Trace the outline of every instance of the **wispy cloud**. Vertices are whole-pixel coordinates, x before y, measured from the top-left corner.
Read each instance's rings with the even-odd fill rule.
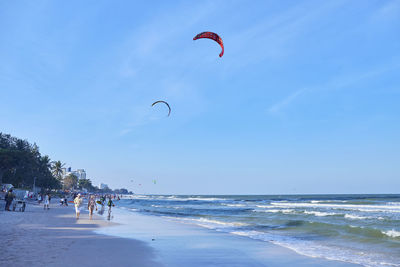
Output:
[[[399,23],[400,19],[400,1],[396,0],[391,0],[393,1],[389,1],[382,5],[382,7],[378,8],[376,12],[372,15],[372,21],[374,22],[387,21],[397,20]]]
[[[294,100],[307,91],[307,89],[301,89],[292,93],[288,96],[286,97],[282,100],[272,105],[268,110],[269,113],[271,114],[278,113],[285,108],[291,104]]]
[[[182,65],[182,61],[186,62],[190,61],[183,48],[180,50],[176,49],[177,41],[181,42],[183,35],[186,40],[190,40],[190,35],[185,34],[190,28],[202,21],[206,21],[208,17],[217,12],[217,6],[213,1],[199,3],[196,5],[191,4],[189,5],[185,4],[176,6],[171,6],[171,10],[164,10],[160,13],[154,14],[153,18],[145,22],[139,27],[134,29],[121,47],[122,53],[121,76],[136,75],[140,69],[147,67],[155,62],[159,66],[163,66],[167,61],[169,69],[177,64]],[[171,49],[171,45],[175,45],[174,49]]]
[[[313,30],[316,24],[325,16],[326,16],[342,6],[343,1],[336,1],[334,2],[327,2],[322,4],[310,3],[300,3],[275,14],[271,14],[264,19],[255,23],[241,31],[236,31],[229,40],[231,45],[229,49],[230,53],[234,54],[236,59],[233,66],[239,67],[256,62],[262,61],[266,59],[273,60],[278,60],[286,57],[291,54],[296,47],[293,45],[296,38]]]
[[[317,92],[335,90],[348,87],[355,84],[368,80],[388,72],[400,68],[400,63],[389,64],[389,65],[376,68],[362,72],[333,77],[330,81],[320,85],[301,89],[295,91],[291,93],[283,99],[270,106],[268,109],[268,114],[276,114],[282,112],[295,102],[299,97],[311,94]]]

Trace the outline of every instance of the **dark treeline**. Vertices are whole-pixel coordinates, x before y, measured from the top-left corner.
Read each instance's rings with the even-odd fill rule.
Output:
[[[38,187],[45,191],[53,189],[72,190],[78,191],[86,189],[90,192],[101,193],[128,194],[128,190],[123,188],[114,190],[109,188],[101,189],[93,185],[90,179],[78,179],[73,173],[63,178],[63,168],[64,164],[60,161],[51,161],[47,155],[42,156],[39,151],[39,147],[35,144],[31,144],[27,141],[0,132],[0,184],[11,184],[18,188],[32,189],[34,183]]]
[[[9,183],[20,188],[32,188],[35,179],[36,186],[42,187],[44,189],[56,189],[61,188],[60,180],[53,176],[51,169],[51,160],[47,155],[42,156],[39,151],[39,147],[35,144],[31,144],[27,141],[12,136],[8,134],[4,134],[0,132],[0,183]]]

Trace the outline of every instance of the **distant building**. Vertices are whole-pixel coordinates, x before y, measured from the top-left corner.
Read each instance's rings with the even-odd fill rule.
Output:
[[[63,177],[65,177],[71,174],[74,174],[78,179],[78,180],[82,179],[86,179],[86,173],[84,169],[71,170],[73,169],[70,167],[67,168],[66,169],[64,168],[62,169],[63,173]]]
[[[100,183],[99,185],[99,189],[104,189],[108,188],[108,185],[103,183]]]
[[[84,169],[78,169],[75,171],[77,177],[79,178],[77,179],[86,179],[86,173]]]

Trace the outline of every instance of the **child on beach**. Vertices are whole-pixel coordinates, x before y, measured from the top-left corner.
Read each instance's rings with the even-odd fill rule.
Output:
[[[97,207],[96,202],[94,196],[95,195],[91,195],[88,202],[88,206],[89,212],[90,220],[92,219],[93,211],[96,208],[97,211]]]
[[[76,219],[79,219],[80,213],[80,207],[82,203],[82,201],[81,194],[78,194],[76,198],[74,200],[75,209],[76,213]]]

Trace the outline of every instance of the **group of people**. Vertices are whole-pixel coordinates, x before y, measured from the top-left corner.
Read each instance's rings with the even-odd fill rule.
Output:
[[[120,199],[119,196],[108,195],[95,196],[97,195],[89,195],[87,203],[87,208],[89,211],[89,216],[92,220],[93,212],[96,211],[101,215],[105,214],[104,213],[106,205],[108,208],[108,212],[107,219],[110,220],[111,218],[111,213],[112,209],[115,205],[112,199]],[[76,213],[76,219],[79,219],[83,201],[83,198],[81,194],[74,194],[73,196],[75,209]],[[39,194],[37,198],[39,206],[43,202],[45,211],[49,209],[49,207],[51,198],[51,194]],[[15,197],[15,195],[12,188],[5,194],[5,199],[6,203],[5,208],[6,211],[11,211],[10,207]],[[68,206],[67,196],[63,196],[60,200],[60,206]],[[98,205],[100,205],[100,209],[98,212]],[[97,196],[98,200],[95,200]]]
[[[112,206],[113,208],[115,206],[110,195],[108,198],[107,204],[106,201],[107,198],[105,196],[101,196],[97,202],[95,195],[90,195],[88,199],[87,208],[89,211],[89,217],[91,221],[93,214],[94,210],[98,210],[97,204],[101,205],[99,213],[101,215],[103,214],[105,209],[105,205],[107,205],[108,209],[108,214],[107,219],[110,220],[111,218],[111,214]],[[74,203],[76,214],[76,219],[79,219],[81,208],[83,202],[83,198],[81,194],[77,194],[74,198]]]
[[[11,187],[5,195],[5,203],[6,201],[5,210],[7,211],[11,211],[10,207],[13,201],[16,197],[16,196],[13,191],[13,187],[12,189]],[[47,210],[49,209],[50,199],[51,201],[51,195],[49,194],[44,194],[46,195],[39,194],[37,198],[38,202],[38,204],[41,204],[42,201],[44,201],[44,209]],[[26,199],[26,198],[27,197],[23,198]]]
[[[62,196],[60,199],[60,206],[68,206],[68,201],[66,196]]]

